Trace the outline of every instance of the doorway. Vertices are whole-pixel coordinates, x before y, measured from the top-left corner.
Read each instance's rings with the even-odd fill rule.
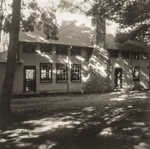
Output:
[[[120,88],[118,89],[122,88],[122,68],[116,68],[114,74],[115,72],[114,76],[115,78],[114,77],[115,88]]]
[[[36,66],[24,66],[24,92],[35,92],[36,90]]]

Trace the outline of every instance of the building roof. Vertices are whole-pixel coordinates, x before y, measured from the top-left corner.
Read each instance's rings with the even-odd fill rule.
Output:
[[[107,36],[106,34],[105,44],[105,48],[109,50],[124,50],[141,51],[149,53],[150,51],[150,47],[145,44],[144,42],[135,40],[127,40],[126,42],[122,43],[122,44],[116,41],[114,36],[110,34],[108,34]]]
[[[20,32],[19,39],[20,41],[25,42],[42,43],[54,44],[69,45],[73,46],[88,47],[93,47],[93,38],[92,40],[93,30],[89,27],[85,26],[84,24],[79,26],[78,25],[77,26],[75,21],[64,21],[60,27],[59,25],[58,34],[58,40],[50,40],[46,39],[46,36],[40,31],[35,30],[34,32]]]
[[[74,21],[64,21],[60,27],[59,25],[58,36],[58,40],[47,40],[45,34],[40,31],[36,30],[33,32],[20,32],[19,35],[19,41],[23,42],[40,43],[54,44],[61,45],[67,45],[83,47],[89,47],[89,48],[93,47],[93,40],[92,38],[93,32],[92,28],[88,27],[83,24],[84,25],[76,25],[76,22]],[[0,62],[6,62],[7,58],[7,51],[1,51],[0,54]]]

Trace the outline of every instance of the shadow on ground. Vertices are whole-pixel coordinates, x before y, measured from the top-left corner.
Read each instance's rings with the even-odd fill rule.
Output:
[[[112,102],[107,102],[104,104],[95,104],[91,106],[82,106],[72,107],[66,109],[62,109],[54,111],[54,109],[46,112],[41,110],[35,111],[37,112],[32,111],[16,113],[15,112],[16,118],[10,126],[6,129],[0,132],[0,149],[65,149],[118,149],[150,149],[150,107],[149,94],[130,92],[121,94],[120,93],[118,97],[107,99]]]

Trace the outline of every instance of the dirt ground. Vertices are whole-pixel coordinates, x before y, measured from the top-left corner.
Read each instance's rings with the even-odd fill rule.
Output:
[[[11,106],[14,117],[12,121],[5,130],[0,130],[0,149],[70,149],[150,149],[150,92],[139,92],[141,91],[127,92],[122,91],[120,92],[115,92],[104,94],[75,95],[50,96],[44,97],[38,97],[15,99],[12,100]]]

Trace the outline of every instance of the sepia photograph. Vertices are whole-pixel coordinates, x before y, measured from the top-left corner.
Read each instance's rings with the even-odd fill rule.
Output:
[[[150,149],[150,0],[0,0],[0,149]]]

